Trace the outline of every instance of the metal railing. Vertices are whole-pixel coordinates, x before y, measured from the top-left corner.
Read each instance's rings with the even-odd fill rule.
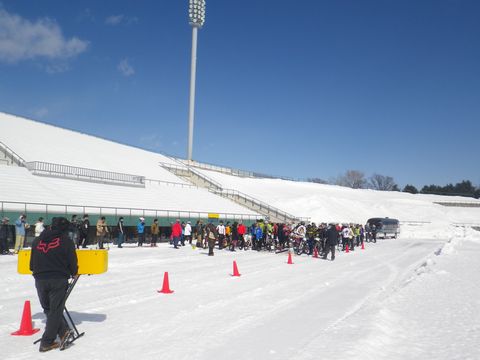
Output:
[[[241,177],[258,178],[262,178],[279,179],[293,181],[300,181],[293,178],[289,177],[270,175],[265,174],[261,173],[222,166],[199,162],[176,158],[171,157],[172,160],[176,161],[185,165],[189,167],[194,167],[207,170],[211,170],[227,174]]]
[[[174,173],[178,175],[179,173],[182,175],[190,176],[195,175],[211,185],[216,188],[221,189],[222,189],[222,185],[218,182],[207,176],[207,175],[203,174],[189,166],[185,165],[178,165],[167,163],[159,162],[160,166],[174,172]]]
[[[210,214],[218,214],[220,218],[227,219],[250,220],[256,220],[259,214],[228,213],[230,212],[218,212],[218,210],[206,211],[181,210],[163,209],[137,208],[125,208],[91,205],[77,205],[38,203],[30,203],[7,201],[0,201],[0,212],[2,215],[7,212],[17,211],[28,215],[29,212],[35,213],[54,214],[70,215],[77,214],[111,215],[117,217],[122,216],[165,217],[174,219],[177,218],[208,218]]]
[[[206,175],[194,169],[190,168],[189,167],[189,171],[193,174],[200,178],[206,182],[211,184],[215,188],[222,190],[222,185],[218,182],[214,180]]]
[[[433,203],[440,205],[450,207],[480,207],[480,201],[476,202],[470,201],[472,202],[467,202],[457,201],[459,202],[453,201],[444,201],[446,202],[440,201],[436,201]]]
[[[189,173],[189,168],[186,166],[181,165],[183,164],[178,165],[169,163],[162,162],[158,162],[159,166],[168,170],[172,170],[176,172],[184,172],[187,176]]]
[[[183,159],[176,159],[177,161],[182,163],[189,167],[194,167],[207,170],[211,170],[231,175],[234,175],[244,177],[253,177],[253,173],[249,171],[247,171],[226,167],[220,166],[206,163],[202,163],[194,161],[191,161]]]
[[[197,186],[192,184],[173,182],[155,179],[151,179],[147,178],[145,180],[145,184],[150,183],[150,184],[155,183],[168,186],[173,186],[185,188],[200,188]]]
[[[426,224],[430,224],[432,222],[430,221],[425,221],[407,220],[402,220],[398,222],[401,224],[399,225],[413,225],[417,226]]]
[[[8,146],[2,142],[0,142],[0,150],[5,154],[5,158],[9,159],[13,162],[20,166],[25,166],[25,160]]]
[[[24,163],[29,171],[36,175],[44,175],[49,176],[70,178],[82,180],[97,181],[97,182],[128,185],[141,186],[145,186],[145,177],[137,175],[113,172],[87,168],[37,161]]]
[[[243,199],[248,202],[253,206],[260,208],[259,211],[266,210],[265,212],[271,216],[275,216],[277,218],[281,218],[285,220],[290,222],[299,221],[303,219],[309,219],[307,218],[300,218],[286,212],[270,205],[264,202],[254,198],[246,194],[236,190],[230,189],[222,189],[224,190],[212,191],[215,193],[225,197],[235,196]]]

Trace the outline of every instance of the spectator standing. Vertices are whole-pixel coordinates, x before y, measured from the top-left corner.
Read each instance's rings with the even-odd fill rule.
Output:
[[[230,251],[236,251],[235,248],[237,245],[239,237],[238,232],[238,223],[235,221],[231,226],[231,238]]]
[[[9,219],[8,217],[4,217],[0,225],[0,255],[6,255],[13,254],[9,252],[8,241],[9,234],[12,234],[11,230],[9,226]]]
[[[120,217],[117,224],[118,237],[117,244],[118,248],[122,248],[123,247],[122,244],[124,243],[125,237],[123,222],[124,222],[124,218],[122,217]]]
[[[106,237],[108,233],[108,228],[106,223],[106,219],[103,215],[97,222],[96,227],[96,232],[98,247],[100,249],[104,249],[103,245]]]
[[[265,228],[262,226],[260,226],[264,223],[258,223],[260,224],[256,224],[255,231],[255,236],[256,242],[255,249],[258,251],[260,251],[262,247],[263,232],[262,228]]]
[[[179,219],[177,219],[175,223],[172,227],[172,236],[173,244],[175,249],[179,249],[178,244],[181,238],[182,232],[182,228]]]
[[[160,231],[160,229],[158,224],[158,220],[159,219],[155,218],[151,226],[151,232],[152,238],[151,243],[151,247],[157,247],[157,243]]]
[[[79,234],[80,232],[80,239],[79,243],[83,249],[87,247],[88,239],[88,234],[90,225],[89,218],[88,214],[84,214],[82,223],[80,229]]]
[[[214,248],[217,237],[216,227],[211,223],[211,222],[207,225],[206,230],[208,245],[209,249],[208,256],[214,256]]]
[[[79,236],[78,231],[79,227],[77,223],[77,215],[72,215],[69,227],[68,234],[68,235],[71,240],[76,246],[78,249],[79,247]]]
[[[26,231],[29,227],[29,225],[26,221],[27,216],[23,213],[17,220],[15,223],[15,242],[14,253],[17,254],[24,246],[26,235]]]
[[[39,217],[38,221],[35,224],[35,238],[39,237],[41,233],[45,230],[44,221],[43,217]]]
[[[192,231],[191,222],[189,221],[188,220],[185,226],[184,231],[185,240],[189,242],[190,246],[192,243]]]
[[[216,232],[218,235],[218,242],[219,250],[222,250],[224,246],[224,243],[226,231],[226,230],[222,220],[216,228]]]
[[[138,241],[138,246],[141,247],[142,247],[144,242],[145,242],[145,219],[142,217],[140,217],[137,225]]]
[[[330,225],[327,229],[326,234],[325,251],[323,257],[326,261],[329,252],[331,252],[331,260],[333,261],[335,258],[335,250],[338,240],[338,233],[336,228],[334,225]]]
[[[201,248],[206,248],[206,245],[204,245],[205,228],[203,224],[202,220],[198,220],[195,226],[195,230],[194,231],[196,239],[196,247]]]
[[[240,249],[244,249],[245,247],[245,239],[244,237],[246,233],[246,228],[242,221],[240,221],[237,229],[238,233],[239,247]]]
[[[372,236],[371,241],[374,241],[372,242],[376,243],[377,239],[376,240],[377,234],[377,229],[375,224],[372,224],[371,228],[371,232]]]

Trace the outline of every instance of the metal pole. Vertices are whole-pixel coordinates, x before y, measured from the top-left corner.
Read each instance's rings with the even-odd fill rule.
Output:
[[[187,160],[190,161],[192,160],[193,134],[194,122],[195,91],[196,69],[197,47],[197,40],[198,26],[192,26],[192,41],[191,64],[190,92],[189,109],[189,116],[188,139],[188,153]]]

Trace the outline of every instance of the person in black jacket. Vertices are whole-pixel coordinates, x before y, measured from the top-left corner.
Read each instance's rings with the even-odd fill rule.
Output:
[[[2,255],[13,254],[9,252],[8,241],[9,234],[13,236],[12,231],[9,227],[9,218],[5,217],[4,217],[1,224],[0,225],[0,255]]]
[[[66,218],[60,217],[52,219],[51,229],[43,231],[41,235],[33,241],[30,262],[30,268],[35,279],[35,284],[40,303],[47,317],[45,330],[42,336],[40,346],[40,352],[48,351],[59,347],[69,336],[72,333],[63,317],[63,313],[65,306],[65,299],[68,286],[68,280],[71,276],[75,276],[78,271],[77,257],[75,249],[75,245],[68,237],[69,222]],[[55,342],[57,335],[60,337],[60,342]]]
[[[79,229],[80,235],[79,245],[83,246],[82,247],[82,248],[86,248],[87,247],[88,237],[88,233],[90,224],[89,219],[87,214],[85,214],[83,218],[83,221]]]
[[[326,232],[326,238],[325,251],[323,257],[324,260],[326,260],[329,252],[331,252],[331,260],[333,261],[335,258],[335,249],[337,245],[338,237],[338,232],[333,224],[330,224]]]

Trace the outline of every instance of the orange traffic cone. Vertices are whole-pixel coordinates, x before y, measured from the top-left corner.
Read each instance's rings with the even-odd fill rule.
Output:
[[[346,244],[346,248],[345,252],[348,253],[349,253],[349,248],[348,244]]]
[[[318,258],[319,256],[318,252],[317,247],[314,247],[314,252],[313,256],[314,258]]]
[[[362,251],[363,250],[365,249],[364,244],[364,242],[362,242],[361,247]]]
[[[30,302],[28,299],[24,304],[23,314],[22,316],[20,328],[18,331],[11,333],[11,335],[28,336],[32,335],[39,331],[41,329],[34,329],[32,324],[31,313],[31,307]]]
[[[289,251],[288,255],[288,259],[287,264],[293,264],[292,257],[291,253]]]
[[[170,294],[174,292],[174,291],[169,288],[169,281],[168,272],[166,272],[164,273],[163,286],[161,290],[158,290],[159,293]]]
[[[232,276],[238,277],[242,275],[239,272],[236,261],[233,261],[233,272]]]

